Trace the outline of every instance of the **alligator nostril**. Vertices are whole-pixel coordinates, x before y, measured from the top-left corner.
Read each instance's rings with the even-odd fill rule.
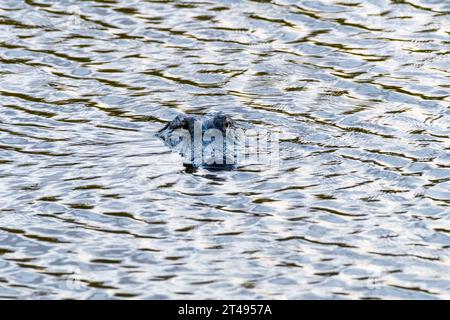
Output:
[[[227,129],[232,127],[233,125],[233,123],[231,119],[227,118],[225,120],[225,128]]]

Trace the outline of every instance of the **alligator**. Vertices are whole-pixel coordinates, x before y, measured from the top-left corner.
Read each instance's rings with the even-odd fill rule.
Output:
[[[185,167],[192,168],[196,168],[201,167],[212,170],[233,170],[236,166],[236,136],[233,134],[236,124],[231,117],[221,112],[208,115],[202,117],[190,116],[182,114],[177,115],[174,119],[166,124],[157,134],[168,146],[178,151],[183,158]]]

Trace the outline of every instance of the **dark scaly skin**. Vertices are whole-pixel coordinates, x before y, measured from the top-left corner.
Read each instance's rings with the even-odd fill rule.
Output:
[[[157,135],[162,139],[169,145],[173,147],[178,143],[170,139],[172,134],[175,130],[179,130],[183,129],[188,130],[191,135],[193,135],[194,129],[195,118],[190,116],[178,115],[175,119],[165,125],[162,129],[158,131]]]
[[[167,142],[169,135],[174,131],[178,129],[187,129],[192,136],[194,133],[194,123],[199,120],[191,116],[179,115],[176,118],[167,124],[160,130],[159,130],[157,135]],[[209,129],[215,129],[219,130],[223,133],[225,133],[227,129],[232,128],[234,124],[233,120],[228,116],[221,113],[218,113],[211,118],[207,118],[202,121],[202,133]]]
[[[210,119],[207,119],[204,121],[202,126],[203,132],[209,129],[215,129],[219,130],[223,133],[225,133],[227,129],[232,127],[233,125],[233,120],[228,116],[221,113],[217,114],[212,118]]]

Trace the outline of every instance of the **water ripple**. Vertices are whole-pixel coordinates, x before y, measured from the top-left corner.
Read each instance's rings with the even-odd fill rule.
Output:
[[[390,298],[438,299],[450,297],[450,225],[450,125],[450,82],[448,69],[450,10],[447,1],[290,1],[121,1],[4,1],[0,5],[0,195],[0,298],[158,299],[179,298],[276,298],[354,298],[363,299]],[[154,134],[179,112],[200,115],[216,111],[226,111],[244,127],[281,131],[279,168],[273,168],[250,162],[242,162],[234,172],[186,171],[179,156],[164,145]]]

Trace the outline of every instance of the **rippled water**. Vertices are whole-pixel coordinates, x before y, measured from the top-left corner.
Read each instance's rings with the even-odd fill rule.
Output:
[[[0,0],[0,273],[0,298],[201,298],[428,298],[450,298],[450,36],[450,2],[443,0],[229,1],[36,1]],[[199,115],[223,110],[241,123],[284,133],[280,143],[281,158],[278,168],[243,163],[234,171],[184,170],[180,156],[169,149],[154,133],[180,112]]]

